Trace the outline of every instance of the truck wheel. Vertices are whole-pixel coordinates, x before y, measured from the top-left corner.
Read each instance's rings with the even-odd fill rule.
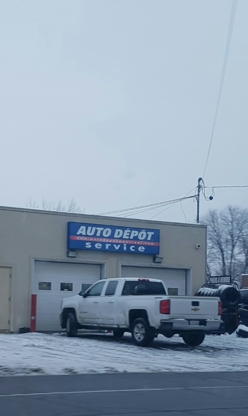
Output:
[[[238,310],[238,314],[240,317],[244,317],[248,318],[248,310],[241,308],[239,309]]]
[[[70,312],[69,314],[68,312],[66,323],[66,333],[68,337],[76,337],[77,335],[78,330],[77,325],[76,318],[74,313]]]
[[[154,337],[148,324],[146,320],[142,318],[138,318],[133,322],[131,331],[132,333],[132,338],[135,344],[141,346],[146,346],[150,344],[153,341]]]
[[[205,334],[203,333],[185,333],[181,335],[185,343],[190,346],[198,346],[203,342],[205,338]]]
[[[113,334],[114,338],[122,338],[124,334],[124,331],[119,329],[115,329],[117,330],[113,330]]]

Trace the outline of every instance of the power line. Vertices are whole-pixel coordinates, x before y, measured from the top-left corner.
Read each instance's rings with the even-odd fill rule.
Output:
[[[173,206],[180,201],[176,201],[176,202],[170,204],[170,206],[166,208],[154,215],[148,220],[150,220],[154,219],[156,217],[167,210]]]
[[[126,212],[141,209],[153,207],[157,207],[162,206],[168,203],[176,201],[174,200],[168,200],[170,201],[165,201],[157,203],[150,204],[134,207],[124,209],[120,210],[112,211],[101,213],[98,215],[107,215],[112,214]]]
[[[118,210],[106,212],[97,215],[109,215],[118,214],[124,217],[130,217],[134,215],[142,214],[159,208],[164,208],[156,214],[151,217],[150,220],[155,218],[176,204],[180,202],[183,213],[186,221],[186,217],[182,205],[182,201],[189,199],[197,199],[197,188],[195,187],[190,191],[183,197],[172,200],[163,201],[158,203],[149,204]],[[215,194],[214,190],[218,188],[248,188],[248,185],[233,185],[211,186],[213,187],[205,186],[204,179],[201,179],[202,183],[201,189],[204,197],[206,201],[212,200]],[[205,189],[212,189],[212,194],[208,197],[206,196]],[[193,191],[195,191],[194,195],[187,196]]]
[[[180,201],[181,208],[184,216],[185,221],[187,224],[187,220],[184,209],[183,208],[182,201]]]
[[[220,82],[216,106],[212,128],[209,146],[205,165],[204,172],[202,177],[204,178],[208,163],[210,153],[214,136],[217,118],[219,110],[220,102],[221,99],[224,82],[227,65],[232,37],[233,29],[235,18],[237,3],[238,0],[233,0],[230,15],[228,31],[224,56],[222,69]]]
[[[139,214],[145,213],[152,210],[159,208],[156,206],[157,207],[152,207],[148,209],[144,209],[139,211],[129,212],[128,214],[124,215],[124,217],[128,217]],[[175,202],[169,202],[166,204],[164,204],[164,206],[171,205],[175,204]],[[153,219],[156,215],[153,217],[152,217]]]
[[[180,202],[181,204],[181,201],[177,201],[175,202],[168,207],[164,209],[155,215],[150,218],[150,220],[156,217],[167,210],[173,206],[177,203]],[[194,187],[193,189],[186,194],[184,198],[186,199],[187,195],[188,196],[194,189],[196,193],[196,188]],[[198,195],[194,195],[194,199],[196,196]]]
[[[203,194],[206,200],[210,200],[209,199],[210,198],[212,199],[215,195],[215,189],[230,188],[248,188],[248,185],[227,185],[223,186],[218,186],[208,187],[204,186],[204,188],[211,188],[212,190],[212,192],[211,197],[208,198],[205,196],[205,191],[204,189]]]
[[[172,206],[179,202],[184,201],[182,200],[194,198],[197,196],[195,195],[191,195],[193,196],[185,197],[175,200],[169,201],[164,205],[168,206],[166,205],[170,205],[164,209],[150,218],[150,220],[156,217],[168,209]],[[141,213],[144,213],[151,210],[156,209],[159,207],[155,207],[147,210],[145,210],[138,212],[131,212],[131,213],[127,215],[130,216]]]
[[[225,186],[217,186],[209,187],[205,186],[205,188],[209,188],[213,189],[218,188],[248,188],[248,185],[229,185]]]
[[[151,204],[135,207],[119,210],[107,212],[99,214],[97,215],[123,214],[121,213],[123,213],[125,217],[134,215],[156,209],[160,207],[162,207],[166,205],[172,205],[186,199],[194,198],[197,196],[195,195],[190,195],[192,196],[187,196],[180,198],[172,200],[164,201],[159,203]]]
[[[248,185],[231,185],[213,186],[205,186],[205,184],[203,180],[202,181],[203,185],[202,188],[202,192],[204,197],[206,201],[212,200],[215,195],[215,189],[228,188],[248,188]],[[211,195],[208,198],[206,195],[205,190],[207,189],[211,189],[212,191]]]

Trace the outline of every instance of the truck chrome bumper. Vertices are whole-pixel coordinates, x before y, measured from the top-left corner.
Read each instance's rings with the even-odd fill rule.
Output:
[[[159,330],[162,331],[176,331],[174,332],[185,331],[200,330],[206,332],[216,332],[220,331],[222,333],[223,320],[200,320],[202,319],[197,320],[175,319],[172,320],[168,320],[162,321],[161,320]]]

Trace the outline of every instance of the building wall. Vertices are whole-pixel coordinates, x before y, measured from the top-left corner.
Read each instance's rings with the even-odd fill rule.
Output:
[[[198,224],[185,224],[115,218],[43,211],[0,207],[0,266],[12,268],[11,287],[11,304],[10,331],[16,331],[21,327],[30,326],[30,301],[32,290],[32,284],[34,260],[53,260],[60,261],[101,263],[106,265],[106,278],[117,277],[120,272],[120,265],[141,265],[145,266],[187,269],[191,271],[192,281],[192,295],[205,282],[206,260],[206,227]],[[70,221],[75,222],[94,223],[106,225],[160,229],[160,256],[164,257],[162,264],[154,264],[152,255],[87,251],[77,251],[77,257],[68,259],[67,254],[67,225]],[[200,245],[199,249],[195,248],[196,244]]]

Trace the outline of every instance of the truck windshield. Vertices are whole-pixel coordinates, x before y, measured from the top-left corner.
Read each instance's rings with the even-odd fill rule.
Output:
[[[162,283],[161,282],[143,281],[126,281],[123,289],[122,294],[123,296],[138,295],[166,295],[166,292],[164,287]]]

